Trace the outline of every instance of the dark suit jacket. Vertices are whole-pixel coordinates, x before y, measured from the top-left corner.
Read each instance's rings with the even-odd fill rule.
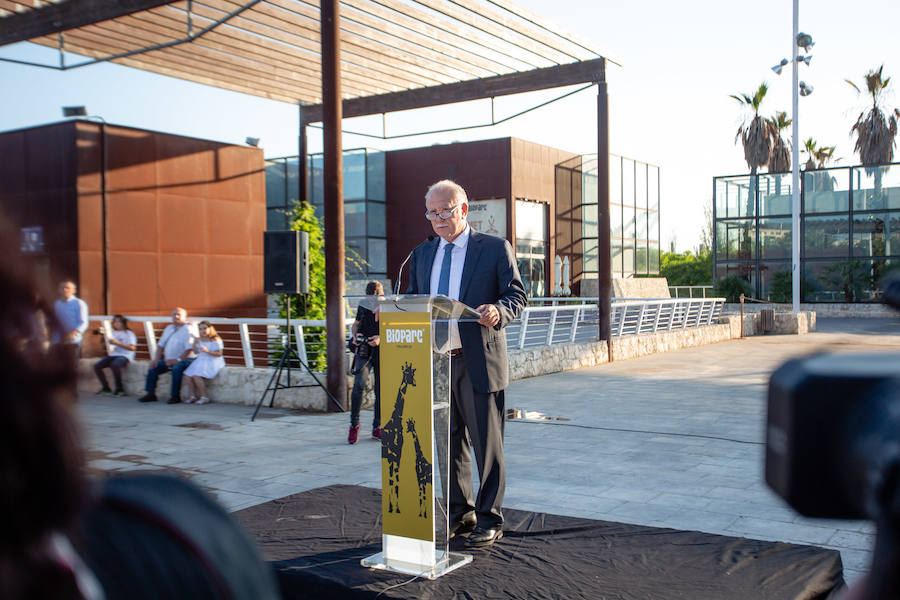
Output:
[[[461,279],[459,300],[474,309],[483,304],[492,304],[499,310],[500,320],[493,328],[484,327],[475,322],[459,323],[459,330],[466,367],[475,391],[481,393],[497,392],[505,388],[509,382],[506,338],[503,328],[520,314],[526,303],[526,296],[523,285],[510,244],[504,239],[471,230]],[[429,290],[433,262],[440,244],[440,238],[423,243],[413,250],[410,265],[410,281],[406,294],[435,294],[435,290]]]

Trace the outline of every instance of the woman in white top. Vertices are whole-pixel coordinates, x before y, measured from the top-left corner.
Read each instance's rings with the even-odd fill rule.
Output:
[[[191,395],[185,402],[190,403],[205,404],[210,402],[206,390],[206,380],[214,378],[225,364],[224,355],[224,345],[221,338],[217,333],[214,327],[207,321],[201,321],[198,325],[199,337],[194,342],[194,351],[198,356],[185,371]]]
[[[102,395],[112,394],[118,396],[125,395],[122,383],[121,371],[134,359],[137,342],[136,335],[127,327],[127,319],[122,315],[118,314],[113,317],[112,325],[113,329],[112,336],[107,339],[108,356],[95,363],[93,368],[102,386],[98,393]],[[112,370],[115,382],[115,392],[111,391],[103,370],[106,366]]]

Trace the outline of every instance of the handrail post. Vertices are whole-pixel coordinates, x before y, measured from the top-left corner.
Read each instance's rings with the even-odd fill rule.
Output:
[[[519,349],[524,349],[526,331],[527,327],[528,319],[530,312],[527,307],[522,313],[522,324],[520,330]]]
[[[255,367],[249,333],[248,325],[245,323],[239,323],[238,326],[241,343],[244,359],[245,367],[251,368]]]
[[[635,333],[640,335],[643,325],[645,311],[647,304],[646,302],[641,304],[641,306],[638,318],[637,325]]]
[[[652,332],[655,333],[658,331],[661,314],[663,303],[661,302],[656,302],[657,309],[653,327]]]
[[[149,358],[152,363],[157,353],[157,343],[152,321],[144,321],[144,329],[148,350],[150,356]]]
[[[572,330],[570,336],[570,344],[575,342],[578,323],[581,311],[581,307],[575,309],[572,326]]]
[[[295,324],[296,349],[299,357],[305,364],[309,365],[306,346],[303,331],[303,326],[299,324]]]
[[[550,323],[548,328],[547,341],[547,345],[552,347],[553,343],[553,336],[555,328],[558,311],[558,308],[553,308],[555,309],[551,312],[551,316]]]
[[[621,313],[618,332],[618,336],[621,337],[624,333],[624,329],[627,315],[628,311],[628,305],[622,307],[623,309]]]

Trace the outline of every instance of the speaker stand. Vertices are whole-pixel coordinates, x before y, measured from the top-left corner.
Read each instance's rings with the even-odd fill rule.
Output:
[[[312,384],[292,384],[290,360],[292,357],[298,361],[326,394],[330,400],[342,412],[346,411],[343,407],[321,382],[305,361],[302,360],[296,351],[291,341],[291,298],[290,294],[285,294],[286,306],[286,318],[287,344],[272,375],[266,388],[256,405],[250,422],[254,421],[267,395],[271,392],[271,398],[269,404],[270,409],[273,405],[277,391],[283,389],[309,387],[316,387]],[[285,368],[287,372],[287,384],[281,384],[281,376]]]

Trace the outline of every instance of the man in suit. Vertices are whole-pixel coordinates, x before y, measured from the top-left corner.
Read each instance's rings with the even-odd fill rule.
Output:
[[[508,363],[504,327],[518,316],[526,304],[526,295],[510,244],[504,239],[472,231],[467,222],[468,204],[465,190],[453,181],[443,180],[432,185],[425,196],[426,216],[438,237],[419,245],[411,254],[409,294],[443,294],[474,307],[482,315],[477,322],[450,323],[448,330],[451,366],[450,450],[450,538],[470,532],[466,542],[469,547],[487,547],[502,537],[502,502],[505,486],[503,439],[505,416],[504,388],[508,385]],[[471,451],[474,447],[480,482],[477,497],[473,497],[471,470]]]

